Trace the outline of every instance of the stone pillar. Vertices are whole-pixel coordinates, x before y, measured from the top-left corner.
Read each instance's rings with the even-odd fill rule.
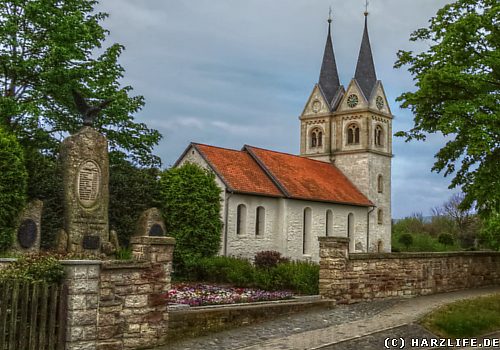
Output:
[[[61,155],[63,166],[64,200],[64,229],[67,240],[66,250],[74,252],[87,251],[99,253],[102,246],[108,245],[109,237],[108,205],[109,199],[109,167],[107,139],[91,127],[85,126],[80,131],[64,140],[61,149]]]
[[[138,221],[136,229],[135,236],[166,236],[166,227],[163,218],[159,209],[153,207],[146,210],[142,213]]]
[[[349,262],[349,237],[319,237],[320,257],[319,293],[322,297],[335,299],[340,303],[344,303],[349,302],[350,296],[348,292],[348,283],[346,273]]]
[[[40,250],[41,232],[41,218],[43,206],[43,202],[39,200],[34,200],[29,202],[22,212],[19,219],[19,224],[13,247],[15,251],[26,253],[29,252],[36,252]]]
[[[62,262],[65,268],[66,274],[65,286],[67,287],[67,310],[66,333],[66,350],[95,350],[97,347],[97,331],[98,317],[100,278],[100,261],[92,260],[69,260]]]
[[[149,261],[153,263],[171,263],[175,241],[176,240],[172,237],[138,236],[131,237],[130,243],[132,248],[132,253],[135,260],[142,260]]]

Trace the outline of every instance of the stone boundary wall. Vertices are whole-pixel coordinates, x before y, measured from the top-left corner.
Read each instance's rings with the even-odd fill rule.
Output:
[[[151,347],[162,344],[166,341],[168,329],[168,316],[166,302],[163,296],[170,288],[171,284],[170,276],[172,269],[172,259],[174,239],[166,237],[154,237],[143,236],[131,238],[131,243],[133,254],[138,261],[132,262],[108,261],[102,263],[100,274],[99,305],[99,313],[97,337],[97,350],[121,350]]]
[[[286,301],[264,302],[251,305],[219,305],[211,307],[194,307],[169,311],[169,332],[168,339],[173,340],[204,335],[208,333],[219,331],[260,322],[275,318],[276,315],[285,316],[298,312],[315,308],[331,308],[335,306],[335,301],[331,300],[312,299],[304,301]]]
[[[65,350],[123,350],[141,348],[150,348],[165,343],[168,330],[168,314],[166,302],[162,295],[170,289],[171,285],[172,258],[175,239],[168,237],[133,237],[131,243],[134,256],[137,260],[128,262],[119,261],[75,260],[60,261],[64,266],[66,273],[64,282],[65,288],[67,316],[65,333],[66,337]],[[0,259],[0,269],[2,269],[16,259]]]
[[[500,252],[454,252],[432,253],[356,253],[351,255],[348,251],[349,239],[345,237],[320,237],[320,266],[319,289],[322,297],[334,299],[339,303],[349,303],[390,297],[423,295],[500,284]]]

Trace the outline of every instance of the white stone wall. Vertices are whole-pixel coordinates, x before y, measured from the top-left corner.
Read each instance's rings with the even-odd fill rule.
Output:
[[[326,236],[326,213],[329,208],[333,213],[333,225],[332,236],[347,236],[347,218],[350,212],[354,215],[354,241],[352,245],[357,252],[366,251],[366,221],[368,208],[336,204],[297,200],[289,200],[287,202],[286,221],[287,225],[284,231],[284,241],[282,245],[285,249],[284,255],[291,257],[293,259],[319,261],[319,249],[318,236]],[[307,249],[309,254],[303,254],[303,223],[304,209],[308,207],[312,209],[312,220],[311,235]]]
[[[354,215],[354,242],[352,246],[359,248],[355,251],[366,251],[366,220],[368,208],[326,203],[240,194],[232,194],[228,200],[229,205],[228,216],[228,240],[227,255],[252,259],[258,251],[275,250],[294,260],[306,260],[319,261],[319,245],[317,237],[326,235],[326,211],[331,209],[333,214],[332,231],[331,236],[347,236],[347,218],[350,212]],[[311,229],[307,254],[303,254],[303,217],[305,208],[310,208],[312,212]],[[257,237],[255,233],[256,213],[258,206],[265,207],[265,232]],[[242,233],[237,235],[237,207],[241,204],[246,205],[246,223]]]
[[[257,252],[268,250],[276,250],[282,252],[279,245],[280,198],[276,198],[252,195],[238,194],[229,194],[228,199],[227,246],[227,255],[252,259]],[[265,211],[265,220],[264,231],[256,236],[256,213],[259,206],[263,207]],[[246,219],[240,234],[237,234],[237,207],[241,204],[245,205],[246,209]]]

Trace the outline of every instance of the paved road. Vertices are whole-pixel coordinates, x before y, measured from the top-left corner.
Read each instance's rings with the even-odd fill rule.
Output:
[[[438,294],[407,299],[395,299],[339,306],[331,310],[311,311],[277,319],[263,323],[212,334],[208,336],[185,340],[154,349],[157,350],[171,350],[175,349],[192,350],[200,349],[205,350],[312,350],[316,349],[335,350],[375,350],[384,349],[385,338],[402,338],[407,340],[405,349],[426,349],[430,347],[410,347],[410,338],[424,338],[431,339],[433,336],[415,323],[421,317],[438,306],[461,299],[496,293],[500,293],[500,287],[495,287]],[[392,349],[399,348],[400,344]]]

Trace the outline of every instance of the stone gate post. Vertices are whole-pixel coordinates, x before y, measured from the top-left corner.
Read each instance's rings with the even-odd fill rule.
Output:
[[[346,274],[349,261],[349,237],[319,237],[320,257],[319,293],[322,297],[336,299],[341,303],[349,299],[348,290],[348,283]]]
[[[65,285],[67,289],[67,314],[65,335],[66,343],[65,350],[92,350],[97,348],[97,332],[98,316],[100,273],[101,261],[93,260],[67,260],[62,262],[65,268],[66,274]]]

